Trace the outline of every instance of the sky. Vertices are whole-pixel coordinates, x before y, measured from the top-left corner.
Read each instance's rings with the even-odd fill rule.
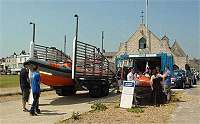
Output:
[[[127,41],[132,34],[137,30],[141,22],[141,10],[145,10],[145,0],[0,0],[0,58],[9,56],[15,52],[18,53],[22,50],[28,51],[30,42],[32,39],[32,25],[28,24],[32,21],[36,24],[36,44],[56,47],[63,50],[64,40],[65,33],[67,37],[67,52],[70,56],[72,53],[72,43],[75,33],[75,27],[76,21],[74,17],[75,13],[79,15],[79,36],[77,40],[92,44],[98,47],[101,47],[101,32],[104,31],[104,47],[106,51],[115,51],[118,49],[120,42]],[[188,56],[200,58],[200,0],[149,0],[149,12],[148,22],[150,30],[157,36],[160,38],[166,34],[170,40],[171,46],[176,39]]]

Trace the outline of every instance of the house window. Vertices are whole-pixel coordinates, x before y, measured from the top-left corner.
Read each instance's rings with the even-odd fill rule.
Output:
[[[146,47],[146,39],[142,37],[139,41],[139,49],[145,49]]]

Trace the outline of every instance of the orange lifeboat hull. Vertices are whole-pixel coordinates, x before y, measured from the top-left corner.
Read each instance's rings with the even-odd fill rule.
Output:
[[[45,61],[39,60],[31,59],[26,62],[27,63],[30,65],[31,68],[31,65],[36,65],[38,66],[38,70],[40,74],[41,78],[41,83],[52,87],[57,86],[71,86],[75,85],[75,83],[71,76],[71,65],[70,63],[66,64],[67,63],[61,64],[59,64]]]
[[[150,83],[150,78],[143,75],[138,78],[139,83],[138,86],[142,86],[146,87],[147,86],[151,86]]]

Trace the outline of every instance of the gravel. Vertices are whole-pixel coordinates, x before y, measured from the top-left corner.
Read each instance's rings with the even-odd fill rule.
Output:
[[[177,102],[181,102],[185,101],[190,100],[190,97],[186,96],[183,93],[183,91],[176,91],[174,95],[173,96],[175,100],[176,101],[171,101],[170,103],[158,106],[159,107],[150,105],[139,106],[145,111],[141,113],[136,113],[128,112],[127,109],[119,108],[120,95],[116,95],[112,97],[103,99],[103,101],[101,98],[101,101],[94,101],[97,102],[101,102],[106,105],[108,109],[107,109],[104,111],[99,111],[101,112],[96,111],[92,112],[88,112],[81,115],[78,120],[69,119],[58,122],[60,124],[66,124],[70,123],[77,124],[91,123],[98,124],[111,124],[109,123],[120,124],[124,123],[127,124],[147,124],[158,123],[160,124],[167,123],[167,121],[170,117],[171,113],[174,111],[177,106]]]

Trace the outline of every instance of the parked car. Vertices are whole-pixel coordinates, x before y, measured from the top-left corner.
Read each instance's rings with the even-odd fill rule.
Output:
[[[183,70],[175,70],[171,78],[171,81],[172,87],[179,88],[183,88],[184,89],[185,88],[186,80],[186,72]]]

